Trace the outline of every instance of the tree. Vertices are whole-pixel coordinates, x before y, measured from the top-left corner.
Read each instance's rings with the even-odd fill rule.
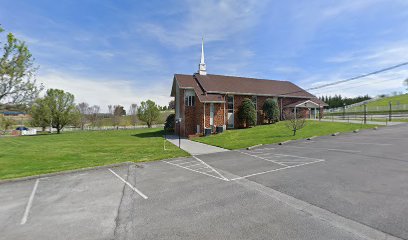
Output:
[[[96,105],[93,105],[93,106],[89,108],[89,120],[92,126],[96,126],[99,120],[100,106]]]
[[[84,127],[88,121],[89,113],[90,113],[90,109],[89,104],[85,102],[82,102],[77,105],[77,108],[80,114],[79,118],[81,130],[84,130]]]
[[[243,122],[244,127],[248,127],[252,125],[255,125],[256,121],[256,112],[255,107],[252,101],[248,98],[244,98],[244,99],[241,106],[239,108],[238,113],[238,117],[241,122],[242,124]]]
[[[267,98],[264,103],[263,108],[263,110],[267,119],[269,124],[272,122],[274,123],[278,121],[279,119],[279,109],[277,104],[275,100],[270,98]]]
[[[11,119],[10,118],[6,118],[2,116],[0,119],[0,126],[4,131],[4,132],[8,130],[9,128],[10,127],[16,123]]]
[[[129,109],[128,113],[130,116],[131,124],[134,126],[136,126],[137,122],[137,104],[134,103],[133,105],[132,103]]]
[[[283,117],[285,121],[285,126],[291,130],[293,131],[293,136],[295,136],[297,131],[303,128],[306,124],[306,118],[304,113],[300,111],[299,111],[295,113],[288,109],[286,109],[283,114]]]
[[[175,101],[173,100],[171,100],[168,105],[168,107],[169,111],[171,109],[175,109]]]
[[[6,43],[4,44],[0,58],[0,103],[13,104],[23,104],[30,103],[36,99],[43,88],[43,86],[36,83],[35,74],[38,68],[34,66],[34,60],[24,41],[18,40],[12,33],[8,33],[6,39]],[[0,26],[0,34],[4,31]]]
[[[152,124],[158,119],[160,112],[157,106],[154,101],[148,100],[145,102],[141,102],[141,104],[137,111],[137,116],[139,119],[147,124],[148,128],[151,128]]]
[[[31,115],[31,126],[37,126],[42,128],[42,131],[45,131],[45,127],[50,126],[51,120],[51,115],[50,110],[47,103],[44,98],[37,98],[31,107],[30,113]]]
[[[126,111],[125,111],[123,106],[119,105],[115,105],[114,107],[113,105],[113,125],[115,126],[119,126],[120,122],[121,122],[122,116],[126,115]]]
[[[407,88],[406,89],[408,93],[408,79],[408,78],[403,81],[404,86],[406,86]]]
[[[74,95],[68,92],[64,92],[63,90],[55,89],[48,89],[44,98],[46,103],[50,110],[51,122],[52,127],[57,129],[58,135],[65,125],[76,123],[78,115],[78,111],[76,108],[74,101]]]

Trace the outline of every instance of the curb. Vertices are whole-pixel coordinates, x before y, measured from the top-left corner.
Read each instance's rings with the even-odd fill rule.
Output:
[[[259,147],[263,145],[264,144],[256,144],[258,145],[254,145],[246,148],[248,150],[250,150],[256,147]]]
[[[318,136],[313,136],[306,139],[307,140],[311,140],[317,137]]]
[[[330,136],[336,136],[340,134],[339,132],[335,132],[337,133],[334,133]]]
[[[285,141],[278,143],[278,145],[283,145],[288,143],[292,141],[293,140],[289,140]]]
[[[62,175],[74,173],[101,169],[114,167],[123,166],[124,166],[133,164],[138,165],[133,162],[124,162],[120,163],[112,164],[107,165],[91,167],[77,169],[62,171],[58,172],[41,174],[30,176],[10,179],[0,180],[0,184],[15,182],[26,181],[39,178],[49,177],[58,175]]]

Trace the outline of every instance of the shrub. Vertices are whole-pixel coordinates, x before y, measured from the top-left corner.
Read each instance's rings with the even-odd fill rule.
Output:
[[[278,105],[274,99],[269,98],[267,99],[266,99],[263,106],[263,110],[267,119],[269,124],[272,122],[273,123],[277,122],[279,119],[279,110]]]
[[[251,100],[248,98],[244,98],[244,99],[241,106],[239,108],[238,113],[238,117],[240,121],[243,125],[245,127],[247,127],[255,125],[256,121],[256,112],[255,107]]]
[[[168,115],[165,121],[164,129],[167,131],[172,132],[174,131],[175,119],[175,114],[171,114],[169,115]]]

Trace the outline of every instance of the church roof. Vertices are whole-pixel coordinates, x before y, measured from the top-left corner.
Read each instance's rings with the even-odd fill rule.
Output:
[[[185,89],[194,89],[198,95],[201,94],[209,96],[214,94],[218,95],[233,94],[247,95],[268,96],[296,97],[301,98],[317,98],[305,90],[288,81],[275,80],[259,79],[242,77],[218,75],[209,74],[205,75],[193,74],[195,75],[175,74],[174,79],[180,88]],[[176,95],[173,88],[172,92],[172,96]]]

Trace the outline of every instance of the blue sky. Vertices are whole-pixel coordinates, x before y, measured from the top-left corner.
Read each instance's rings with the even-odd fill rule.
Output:
[[[208,73],[274,79],[289,80],[307,88],[369,72],[403,62],[408,61],[408,0],[375,0],[269,1],[257,0],[241,1],[237,0],[225,1],[124,1],[88,1],[0,0],[0,23],[6,30],[14,33],[28,44],[40,68],[37,78],[48,88],[60,88],[74,93],[77,100],[100,105],[105,111],[108,104],[123,104],[126,108],[133,102],[138,103],[143,100],[152,99],[162,105],[168,103],[173,73],[191,74],[196,71],[200,56],[201,36],[205,37],[205,50]],[[330,88],[315,90],[313,94],[342,94],[348,96],[363,94],[375,95],[395,91],[403,91],[402,81],[408,77],[408,66],[393,71]]]

